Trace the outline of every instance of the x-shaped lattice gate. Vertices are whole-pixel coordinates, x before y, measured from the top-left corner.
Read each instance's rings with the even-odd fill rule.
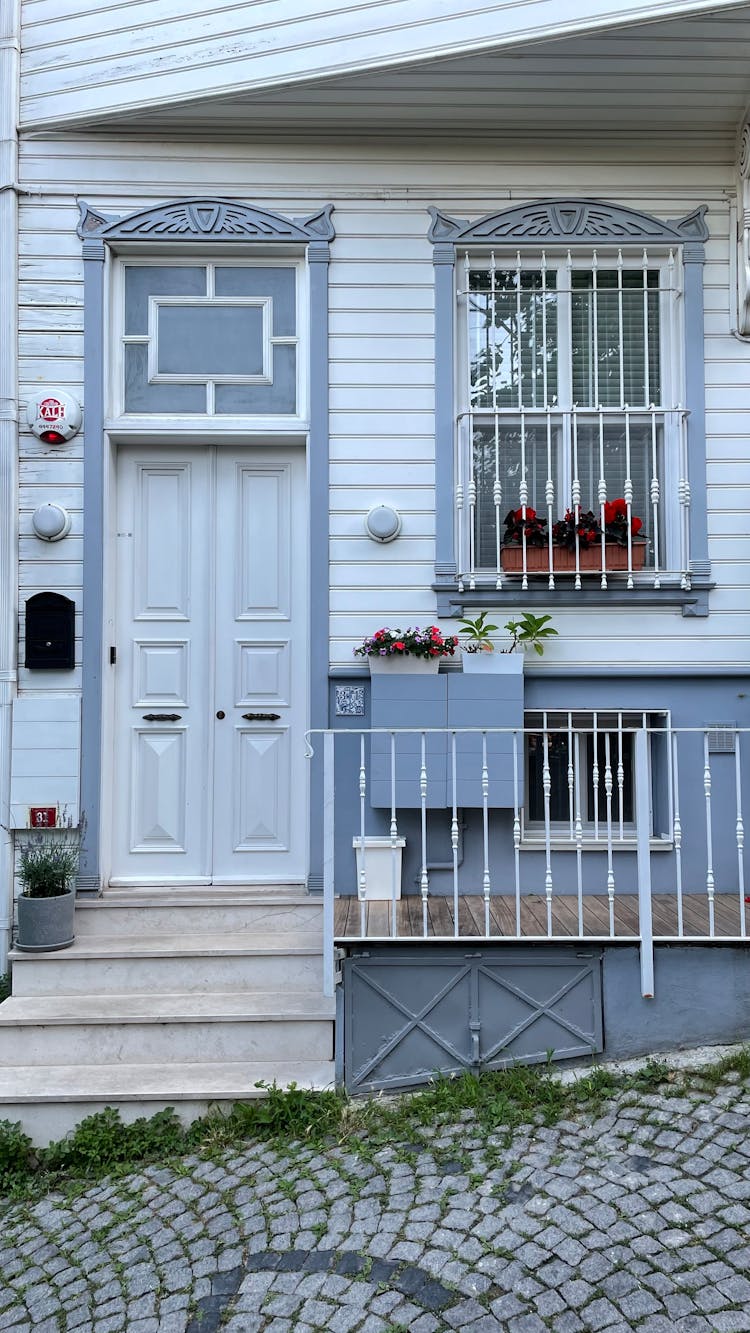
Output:
[[[415,1085],[439,1073],[502,1067],[511,1063],[566,1059],[602,1050],[601,958],[599,952],[531,947],[515,950],[491,947],[469,953],[444,947],[402,950],[387,947],[355,953],[343,963],[345,1084],[353,1091]]]

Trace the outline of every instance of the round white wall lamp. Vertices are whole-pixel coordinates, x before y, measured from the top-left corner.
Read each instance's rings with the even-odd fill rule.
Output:
[[[395,539],[401,531],[402,523],[400,514],[393,508],[384,504],[380,504],[372,508],[368,513],[365,519],[365,528],[368,536],[378,543],[385,544]]]
[[[43,504],[36,509],[32,516],[32,526],[35,534],[40,538],[48,542],[59,541],[69,533],[71,526],[71,515],[61,506],[52,502]]]

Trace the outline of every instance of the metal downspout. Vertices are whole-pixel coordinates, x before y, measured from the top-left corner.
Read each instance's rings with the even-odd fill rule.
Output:
[[[6,971],[13,915],[13,836],[9,830],[10,810],[11,711],[16,689],[17,611],[18,461],[18,404],[17,393],[18,347],[17,289],[18,273],[18,200],[17,196],[19,71],[20,63],[20,0],[0,0],[0,329],[4,330],[0,354],[0,975]]]

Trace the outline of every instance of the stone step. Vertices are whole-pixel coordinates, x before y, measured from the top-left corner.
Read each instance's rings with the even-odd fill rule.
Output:
[[[12,951],[14,996],[153,993],[183,994],[249,991],[319,991],[322,986],[322,947],[305,932],[264,935],[246,928],[235,932],[104,936],[80,937],[69,948],[44,954],[34,954]]]
[[[89,899],[79,897],[76,906],[75,930],[78,937],[122,934],[139,935],[153,931],[182,934],[193,931],[216,933],[251,928],[264,934],[306,931],[315,939],[322,938],[322,900],[293,889],[280,888],[269,891],[197,887],[192,889],[105,890],[101,897]]]
[[[281,993],[242,992],[209,994],[15,996],[0,1005],[0,1046],[3,1064],[91,1065],[121,1062],[135,1065],[143,1063],[190,1063],[198,1052],[206,1062],[269,1060],[328,1060],[332,1059],[334,1000],[324,1000],[319,993]]]
[[[21,1066],[0,1069],[0,1102],[6,1119],[19,1120],[36,1145],[44,1145],[63,1136],[84,1118],[109,1106],[116,1108],[127,1122],[172,1105],[185,1125],[214,1106],[228,1107],[235,1101],[249,1101],[265,1095],[265,1088],[256,1086],[259,1082],[267,1085],[274,1081],[282,1088],[294,1083],[299,1087],[321,1089],[334,1086],[334,1062],[310,1060],[290,1061],[241,1061],[166,1065],[162,1064],[61,1066]]]

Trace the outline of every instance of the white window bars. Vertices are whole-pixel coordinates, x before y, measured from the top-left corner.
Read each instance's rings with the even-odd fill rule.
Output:
[[[550,590],[569,579],[578,590],[594,575],[605,590],[613,573],[623,578],[628,589],[645,580],[658,589],[665,578],[690,587],[688,533],[690,493],[687,462],[686,409],[682,406],[681,313],[682,272],[679,253],[604,248],[586,253],[555,250],[512,254],[464,255],[459,303],[465,355],[459,373],[462,406],[457,419],[456,518],[461,590],[490,580],[499,589],[507,576],[529,587],[529,577],[545,576]]]

